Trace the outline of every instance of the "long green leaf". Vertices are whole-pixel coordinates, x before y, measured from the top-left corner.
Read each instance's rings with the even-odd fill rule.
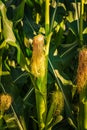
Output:
[[[55,70],[49,58],[49,63],[52,69],[56,80],[60,89],[63,94],[64,98],[67,108],[68,112],[70,113],[70,117],[73,119],[72,115],[72,111],[70,107],[66,96],[63,89],[61,83],[60,82],[61,78],[59,81],[59,77],[55,71]],[[63,78],[64,82],[67,82],[64,80]],[[70,81],[69,84],[71,84]]]
[[[2,1],[0,1],[0,11],[2,16],[3,30],[2,30],[4,38],[6,41],[7,42],[11,42],[9,41],[15,42],[16,40],[12,29],[13,25],[13,23],[9,20],[8,19],[6,14],[7,12],[6,8]]]

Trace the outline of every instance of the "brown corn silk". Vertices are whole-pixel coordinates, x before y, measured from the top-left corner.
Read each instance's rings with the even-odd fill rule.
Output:
[[[77,89],[80,94],[81,90],[82,92],[85,87],[87,83],[87,48],[84,48],[80,50],[79,55],[78,67],[77,74]]]
[[[44,71],[45,67],[45,61],[44,46],[44,36],[40,34],[36,36],[35,36],[33,40],[33,50],[31,62],[31,73],[36,77],[43,77],[44,75],[45,69]]]

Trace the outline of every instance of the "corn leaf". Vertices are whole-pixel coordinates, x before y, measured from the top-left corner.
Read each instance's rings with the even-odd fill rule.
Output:
[[[15,8],[13,17],[13,21],[17,22],[16,23],[22,20],[23,16],[24,16],[24,12],[25,0],[21,0],[23,1]]]
[[[16,40],[12,29],[13,25],[11,21],[9,20],[8,19],[6,13],[7,11],[5,6],[1,0],[0,2],[0,10],[2,18],[3,28],[2,32],[3,30],[3,35],[6,42],[10,42],[10,41],[15,43]]]

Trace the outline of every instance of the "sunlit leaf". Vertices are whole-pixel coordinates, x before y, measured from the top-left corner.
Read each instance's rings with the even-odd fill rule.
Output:
[[[6,13],[7,10],[5,6],[2,2],[1,0],[0,2],[0,10],[2,17],[3,28],[2,32],[3,30],[3,35],[6,42],[11,42],[9,41],[14,42],[16,41],[12,28],[13,26],[12,21],[8,20]]]
[[[14,47],[16,47],[18,52],[17,53],[17,60],[19,65],[20,63],[20,65],[23,69],[28,71],[29,73],[29,69],[27,65],[27,62],[24,56],[22,50],[21,52],[20,46],[13,42],[9,42],[9,46],[10,45]]]
[[[54,123],[51,125],[54,126],[63,120],[63,116],[61,115],[59,115],[56,119]]]
[[[83,30],[83,34],[87,34],[87,27]]]

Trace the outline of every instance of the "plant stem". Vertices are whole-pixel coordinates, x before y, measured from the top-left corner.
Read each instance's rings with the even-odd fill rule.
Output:
[[[39,89],[35,89],[36,100],[37,114],[38,118],[38,122],[39,130],[44,130],[45,126],[46,115],[47,111],[47,90],[46,86],[47,78],[46,79],[44,75],[43,79],[39,79],[39,77],[36,82],[37,82],[36,85],[37,83],[37,88]]]
[[[87,95],[86,90],[87,92],[87,87],[83,86],[86,88],[84,89],[80,92],[80,99],[79,100],[80,104],[79,109],[80,107],[79,114],[79,122],[78,129],[81,130],[87,130],[87,115],[86,117],[87,113]],[[80,15],[79,28],[79,33],[80,43],[80,47],[83,47],[84,43],[83,45],[83,22],[84,8],[84,0],[81,0],[80,5]]]
[[[42,35],[38,35],[34,37],[33,44],[33,52],[32,56],[31,71],[34,77],[35,86],[34,84],[35,89],[36,103],[37,114],[38,120],[38,124],[39,130],[43,130],[45,129],[47,109],[47,75],[48,59],[48,54],[47,56],[44,50],[45,46],[44,41],[44,39]]]
[[[79,130],[87,130],[87,97],[83,97],[85,98],[80,102],[80,108],[79,121]]]
[[[78,34],[79,32],[79,13],[78,4],[77,0],[75,0],[76,8],[76,12],[77,20],[77,24]]]
[[[47,36],[49,33],[49,20],[50,22],[49,15],[49,6],[50,2],[49,1],[51,0],[45,0],[45,32]]]
[[[84,8],[84,4],[83,0],[81,0],[80,5],[80,15],[79,28],[79,33],[80,45],[82,48],[83,44],[83,20]]]
[[[36,98],[36,103],[38,118],[38,122],[39,130],[44,130],[45,128],[46,123],[47,107],[47,74],[48,62],[49,48],[51,37],[51,35],[49,33],[49,1],[51,0],[46,0],[45,3],[45,31],[46,41],[45,52],[44,56],[45,54],[45,59],[44,63],[45,62],[43,66],[44,66],[44,75],[40,77],[37,77],[36,82],[35,80],[36,84],[35,92]]]

